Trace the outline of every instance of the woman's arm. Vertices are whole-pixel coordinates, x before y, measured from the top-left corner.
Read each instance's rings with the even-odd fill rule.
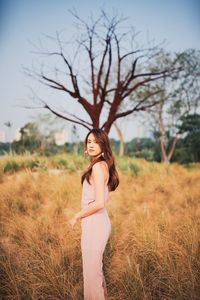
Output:
[[[105,206],[104,199],[104,184],[105,180],[104,169],[103,171],[104,166],[99,162],[95,164],[92,169],[92,174],[94,183],[95,197],[95,201],[94,201],[86,207],[85,207],[74,216],[77,220],[85,217],[95,213],[97,211],[101,209]]]

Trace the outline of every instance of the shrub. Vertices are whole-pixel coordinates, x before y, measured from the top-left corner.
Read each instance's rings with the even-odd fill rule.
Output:
[[[131,173],[132,174],[136,176],[140,173],[139,172],[141,169],[138,164],[132,162],[132,164],[131,162],[129,166]]]
[[[34,168],[38,168],[40,165],[40,161],[38,160],[29,160],[31,159],[24,161],[23,163],[23,167],[26,168],[33,170]]]
[[[22,168],[21,167],[20,163],[18,163],[14,160],[10,160],[6,162],[4,168],[4,173],[10,172],[11,173],[18,171]]]

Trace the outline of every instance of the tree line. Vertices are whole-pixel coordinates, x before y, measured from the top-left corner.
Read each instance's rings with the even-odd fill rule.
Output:
[[[74,125],[71,130],[72,141],[64,143],[63,145],[57,145],[55,139],[54,132],[53,130],[42,132],[39,128],[39,124],[36,122],[29,122],[23,126],[20,130],[21,135],[19,140],[15,140],[11,143],[0,143],[0,154],[2,155],[10,152],[19,154],[23,154],[27,152],[48,156],[63,153],[74,153],[77,155],[83,155],[84,146],[83,141],[80,141],[76,126]],[[193,115],[189,115],[182,118],[182,124],[178,127],[180,134],[185,135],[178,140],[171,161],[180,163],[182,164],[200,161],[200,114],[195,114]],[[151,139],[146,137],[142,138],[136,137],[130,141],[124,143],[125,155],[130,157],[143,158],[149,161],[162,161],[162,154],[160,150],[160,142],[158,137],[159,133],[155,131]],[[112,138],[111,139],[112,148],[116,155],[120,155],[120,141]],[[169,147],[168,151],[173,143],[173,139],[169,140]]]

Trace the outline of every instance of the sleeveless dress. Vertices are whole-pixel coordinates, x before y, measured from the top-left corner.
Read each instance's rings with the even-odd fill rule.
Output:
[[[81,238],[81,246],[83,269],[84,296],[84,300],[107,300],[107,291],[105,278],[103,272],[103,255],[107,241],[108,241],[111,231],[111,223],[105,207],[92,214],[88,216],[81,219],[81,227],[82,231]],[[93,180],[90,185],[85,178],[83,184],[81,206],[83,208],[95,200],[95,194]],[[106,181],[104,188],[104,199],[106,203],[108,200],[109,192],[107,183]]]

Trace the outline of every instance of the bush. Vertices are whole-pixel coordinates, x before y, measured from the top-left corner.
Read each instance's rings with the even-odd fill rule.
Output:
[[[38,168],[40,164],[40,161],[38,160],[29,160],[31,159],[24,161],[22,164],[24,168],[27,168],[33,170],[34,168]]]
[[[131,172],[131,174],[132,174],[136,176],[138,175],[140,170],[141,170],[138,164],[132,163],[131,162],[129,167]]]
[[[122,171],[122,173],[131,173],[133,175],[137,176],[139,172],[141,169],[140,165],[134,161],[133,160],[135,159],[128,158],[130,159],[121,158],[119,159],[118,157],[118,161],[117,164],[119,167],[120,171]]]
[[[22,166],[14,160],[10,160],[6,162],[3,171],[4,169],[4,173],[8,173],[6,172],[12,173],[20,170]]]
[[[0,183],[4,182],[3,181],[3,175],[4,171],[2,165],[0,165]]]
[[[58,157],[56,157],[52,159],[53,168],[54,167],[60,169],[68,169],[68,161],[65,159]]]

